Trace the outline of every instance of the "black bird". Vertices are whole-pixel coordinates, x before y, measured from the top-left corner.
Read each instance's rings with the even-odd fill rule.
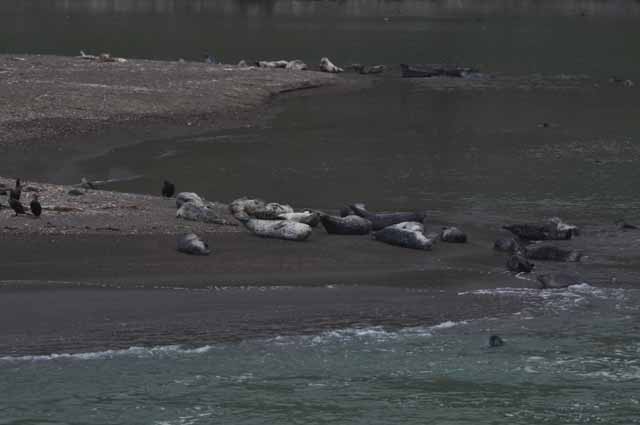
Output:
[[[19,201],[21,196],[22,187],[20,179],[18,179],[20,178],[16,179],[15,188],[11,189],[10,192],[10,200],[14,200]]]
[[[40,217],[40,216],[42,212],[42,207],[38,200],[38,198],[37,194],[34,194],[33,197],[32,201],[30,203],[30,207],[32,214],[36,217]]]
[[[25,210],[23,205],[19,202],[21,201],[12,198],[8,201],[10,206],[15,212],[15,216],[17,216],[20,214],[25,214]]]
[[[489,340],[489,347],[499,347],[505,344],[504,343],[504,342],[500,336],[496,335],[492,335]]]
[[[169,198],[173,196],[175,192],[175,185],[169,181],[165,180],[162,189],[162,196]]]

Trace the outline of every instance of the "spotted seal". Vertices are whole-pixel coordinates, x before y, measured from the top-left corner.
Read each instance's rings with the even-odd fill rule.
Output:
[[[200,196],[193,192],[180,192],[176,197],[176,208],[180,208],[184,203],[191,202],[197,205],[204,205],[204,201]]]
[[[570,250],[564,249],[548,244],[536,244],[527,246],[524,250],[526,257],[533,260],[550,261],[579,262],[582,256],[582,253],[576,250]]]
[[[378,241],[397,246],[414,249],[423,250],[431,250],[433,246],[433,241],[425,236],[422,232],[403,229],[398,227],[390,226],[373,233],[373,238]]]
[[[404,212],[382,213],[372,213],[365,209],[363,204],[354,204],[350,205],[350,209],[357,215],[371,221],[374,230],[379,230],[392,225],[404,222],[423,222],[425,218],[425,214],[416,212]]]
[[[456,227],[446,227],[442,229],[440,234],[440,238],[443,242],[458,243],[467,243],[467,235],[462,231]]]
[[[247,229],[254,234],[261,237],[297,241],[303,241],[309,238],[312,232],[312,228],[307,224],[286,220],[273,220],[251,219],[246,219],[241,221]]]
[[[209,255],[211,251],[210,250],[207,243],[200,239],[196,234],[192,233],[188,233],[180,236],[177,241],[177,251],[185,253],[195,255]]]
[[[370,221],[364,218],[355,215],[351,215],[344,217],[337,217],[324,214],[321,218],[321,221],[328,234],[353,235],[361,235],[370,233],[372,229],[372,225]]]

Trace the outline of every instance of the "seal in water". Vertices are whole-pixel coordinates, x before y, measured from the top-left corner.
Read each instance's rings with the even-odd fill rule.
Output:
[[[323,215],[320,220],[328,234],[353,235],[361,235],[370,233],[372,229],[372,223],[366,219],[355,215],[351,215],[344,217],[338,217],[327,215]]]
[[[540,274],[536,276],[537,279],[540,284],[542,289],[549,289],[564,288],[572,285],[576,285],[582,283],[579,277],[574,275],[563,273],[549,273],[545,274]]]
[[[440,239],[444,242],[457,243],[467,243],[467,235],[459,229],[455,227],[444,227],[440,235]]]
[[[211,251],[209,249],[208,244],[199,238],[196,234],[192,233],[188,233],[179,237],[177,241],[177,251],[185,253],[195,255],[209,255]]]
[[[545,244],[539,245],[531,245],[526,247],[524,251],[527,258],[535,260],[548,261],[555,261],[576,262],[580,261],[582,254],[581,252],[574,250],[568,250],[557,247],[553,245]]]
[[[32,213],[35,217],[40,217],[40,216],[42,212],[42,207],[38,199],[38,195],[34,193],[32,197],[32,201],[30,203],[30,209]]]
[[[246,220],[241,220],[247,229],[256,235],[261,237],[297,241],[304,241],[311,235],[312,229],[309,225],[287,220],[272,220],[250,219],[244,219]]]
[[[496,335],[492,335],[489,339],[489,347],[499,347],[504,345],[504,342],[500,336]]]
[[[350,206],[351,210],[357,215],[371,221],[374,230],[379,230],[392,225],[404,222],[423,222],[425,218],[425,214],[423,213],[400,212],[390,213],[381,213],[375,214],[366,210],[362,204],[355,204]]]
[[[163,185],[161,192],[162,196],[167,198],[171,198],[174,195],[175,191],[175,185],[172,183],[166,180],[164,180]]]
[[[516,239],[512,238],[502,238],[495,241],[494,245],[494,249],[502,252],[513,253],[521,251],[521,247],[519,243]]]
[[[180,192],[176,197],[176,208],[180,208],[184,203],[191,202],[197,205],[204,205],[204,201],[200,196],[195,193],[191,192]]]
[[[433,245],[433,241],[427,238],[422,232],[406,230],[392,226],[390,226],[373,233],[373,238],[376,240],[397,246],[414,249],[425,250],[431,250]]]
[[[531,272],[535,266],[534,264],[529,262],[523,255],[519,254],[514,254],[509,257],[506,264],[507,269],[513,272],[518,273],[522,272],[527,273]]]
[[[338,67],[331,62],[327,57],[323,57],[320,61],[320,70],[324,72],[333,73],[340,73],[344,71],[342,68]]]
[[[284,214],[293,213],[294,211],[292,207],[288,205],[272,202],[265,205],[261,208],[257,208],[248,214],[258,219],[269,220],[278,220],[280,215]],[[249,213],[245,208],[245,212]]]

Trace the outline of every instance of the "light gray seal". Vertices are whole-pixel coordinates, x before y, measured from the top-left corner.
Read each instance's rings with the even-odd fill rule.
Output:
[[[320,61],[320,69],[322,72],[335,73],[340,73],[344,71],[342,68],[338,67],[331,62],[327,57],[323,57]]]
[[[421,250],[431,250],[433,246],[433,241],[425,236],[422,232],[407,230],[392,226],[390,226],[373,233],[373,239],[389,244],[402,247]]]
[[[265,207],[266,203],[263,199],[254,198],[242,197],[244,198],[239,198],[233,201],[229,204],[229,209],[231,213],[236,219],[241,220],[245,220],[250,218],[256,211]]]
[[[467,235],[462,231],[456,227],[444,227],[440,235],[440,239],[444,242],[457,243],[467,243]]]
[[[279,219],[279,216],[283,214],[293,213],[294,211],[292,207],[288,205],[272,202],[266,204],[261,208],[257,208],[251,211],[250,215],[258,219],[267,220],[275,220]]]
[[[524,252],[527,258],[535,260],[549,261],[579,262],[582,256],[582,253],[576,250],[570,250],[564,249],[548,244],[542,244],[538,245],[530,245],[525,248]]]
[[[565,273],[548,273],[546,274],[540,274],[536,276],[537,279],[540,284],[542,289],[549,289],[564,288],[573,285],[582,284],[581,279],[577,276]]]
[[[249,219],[242,221],[246,228],[254,234],[261,237],[287,240],[294,241],[303,241],[309,238],[312,232],[312,228],[309,225],[287,220],[271,220]]]
[[[209,249],[208,244],[199,238],[196,234],[192,233],[188,233],[179,237],[177,241],[177,251],[185,253],[195,255],[209,255],[211,251]]]
[[[180,192],[176,197],[176,208],[180,208],[184,203],[188,202],[192,202],[197,205],[204,205],[204,201],[200,196],[195,193],[191,192]]]
[[[331,234],[350,235],[361,235],[370,233],[372,229],[372,225],[370,221],[364,218],[355,215],[351,215],[344,217],[338,217],[327,215],[322,215],[321,221],[327,233]]]
[[[379,230],[392,225],[404,222],[423,222],[425,218],[425,214],[416,212],[404,212],[382,213],[372,213],[365,209],[363,204],[354,204],[350,206],[351,210],[357,215],[371,221],[374,230]]]

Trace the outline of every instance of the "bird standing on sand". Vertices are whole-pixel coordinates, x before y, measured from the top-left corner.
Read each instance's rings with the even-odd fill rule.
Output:
[[[15,214],[16,217],[20,214],[25,214],[25,210],[23,205],[21,204],[19,200],[12,198],[9,201],[9,203],[10,207],[14,210]]]
[[[32,214],[36,217],[40,217],[40,216],[42,212],[42,207],[38,200],[38,196],[37,194],[33,194],[33,198],[31,202],[30,203],[30,207]]]
[[[11,189],[9,199],[10,197],[10,201],[12,200],[19,201],[21,196],[21,193],[22,189],[21,180],[18,178],[15,183],[15,188]]]
[[[175,192],[175,185],[172,183],[166,180],[165,179],[163,185],[161,193],[163,197],[165,197],[169,198],[173,196]]]

